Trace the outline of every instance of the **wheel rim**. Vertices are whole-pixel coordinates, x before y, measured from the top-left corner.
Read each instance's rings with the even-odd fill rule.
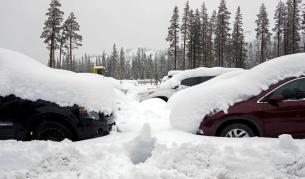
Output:
[[[64,140],[66,137],[66,136],[63,131],[56,129],[48,129],[44,131],[40,134],[40,135],[39,139],[42,140],[60,141]]]
[[[225,137],[232,138],[246,138],[250,137],[249,133],[242,129],[233,129],[231,130],[227,133]]]

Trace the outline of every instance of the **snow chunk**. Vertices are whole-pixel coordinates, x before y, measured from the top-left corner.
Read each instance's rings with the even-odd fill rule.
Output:
[[[161,88],[173,88],[179,85],[180,85],[181,81],[187,78],[193,77],[208,76],[218,76],[225,73],[235,71],[239,71],[243,69],[235,68],[227,68],[217,67],[211,68],[201,67],[199,68],[194,69],[190,70],[187,70],[180,72],[175,73],[175,75],[173,77],[162,83],[160,85]]]
[[[29,57],[7,49],[0,49],[0,95],[5,96],[13,94],[23,99],[34,101],[41,99],[42,100],[53,102],[63,107],[77,105],[87,108],[89,110],[102,112],[109,114],[113,112],[114,108],[114,92],[112,84],[106,79],[101,78],[99,75],[91,74],[81,74],[63,70],[53,69],[43,65]]]
[[[144,162],[152,155],[152,151],[155,149],[155,145],[156,139],[151,136],[151,128],[149,124],[147,122],[143,127],[139,135],[134,139],[125,145],[129,153],[131,160],[134,164],[138,164],[139,163]]]
[[[284,134],[284,135],[279,136],[279,146],[284,149],[287,150],[297,150],[297,146],[295,145],[294,140],[291,135]]]
[[[172,96],[168,102],[168,106],[171,110],[170,119],[171,125],[176,128],[188,132],[195,133],[204,117],[212,113],[222,111],[226,112],[230,106],[234,105],[235,103],[247,100],[252,97],[257,95],[266,90],[272,85],[280,81],[290,77],[297,77],[305,75],[305,62],[304,60],[305,56],[304,52],[299,54],[295,54],[278,58],[268,61],[249,70],[233,72],[227,73],[208,81],[207,82],[179,92]],[[180,76],[179,74],[174,77]]]

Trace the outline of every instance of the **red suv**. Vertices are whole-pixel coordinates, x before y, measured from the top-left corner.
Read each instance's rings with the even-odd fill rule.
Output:
[[[229,108],[227,113],[221,112],[205,117],[200,126],[200,133],[209,136],[233,137],[237,138],[258,136],[265,137],[277,137],[282,134],[290,134],[295,138],[305,138],[305,77],[300,77],[298,78],[289,78],[279,82],[257,96],[243,102],[237,103]]]

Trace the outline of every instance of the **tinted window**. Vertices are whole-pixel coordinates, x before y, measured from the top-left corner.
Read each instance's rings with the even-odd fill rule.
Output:
[[[287,84],[279,88],[266,97],[266,101],[271,96],[275,94],[282,95],[283,95],[285,101],[286,100],[296,100],[305,99],[305,79],[303,78],[301,79],[300,79],[290,82]]]
[[[204,77],[193,77],[185,79],[182,81],[181,80],[181,85],[188,86],[194,86],[209,80],[215,77],[213,76],[208,76]]]

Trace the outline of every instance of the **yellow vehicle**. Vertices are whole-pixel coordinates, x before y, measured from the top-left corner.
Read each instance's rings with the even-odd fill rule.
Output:
[[[92,73],[97,74],[103,75],[106,71],[106,68],[102,66],[96,66],[92,68]]]

